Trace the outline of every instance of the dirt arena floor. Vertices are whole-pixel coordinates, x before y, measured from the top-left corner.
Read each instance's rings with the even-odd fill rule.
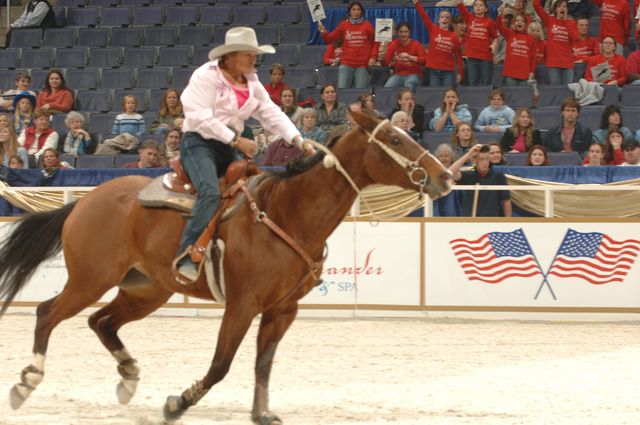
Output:
[[[507,425],[520,424],[640,424],[640,322],[601,323],[451,320],[302,319],[297,320],[279,347],[271,383],[271,407],[289,425],[474,424]],[[11,411],[6,397],[21,369],[30,362],[34,316],[9,314],[0,320],[0,391],[4,392],[0,407],[0,425],[163,425],[161,409],[167,395],[176,395],[205,373],[213,353],[219,318],[154,317],[126,326],[120,334],[143,370],[139,390],[129,406],[118,406],[114,389],[119,379],[113,360],[86,325],[86,316],[67,321],[54,331],[49,350],[44,381],[20,410]],[[248,425],[253,391],[253,366],[257,325],[255,321],[237,355],[229,375],[176,424],[191,425]]]

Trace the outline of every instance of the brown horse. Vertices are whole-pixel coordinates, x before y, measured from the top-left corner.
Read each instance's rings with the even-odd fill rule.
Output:
[[[118,336],[118,330],[126,323],[143,318],[160,307],[176,292],[205,299],[213,299],[203,277],[191,285],[182,286],[174,281],[171,266],[184,224],[180,213],[169,209],[142,208],[135,197],[150,180],[140,176],[126,176],[103,184],[78,202],[51,212],[28,215],[19,222],[0,251],[0,296],[5,298],[1,315],[40,263],[63,248],[68,275],[67,285],[60,294],[38,305],[32,364],[23,369],[20,382],[11,389],[10,400],[13,408],[19,408],[43,378],[45,356],[51,331],[61,322],[96,302],[112,287],[120,285],[119,293],[109,304],[90,316],[89,325],[116,360],[122,379],[117,388],[119,402],[128,403],[135,392],[139,374],[137,365]],[[356,198],[356,192],[347,178],[330,166],[338,162],[359,189],[378,183],[425,191],[434,199],[450,191],[450,174],[437,159],[425,151],[402,130],[363,114],[353,113],[358,126],[334,143],[331,149],[336,161],[332,161],[321,152],[303,161],[298,169],[269,175],[252,191],[257,205],[316,261],[321,261],[326,240],[343,219]],[[255,369],[255,388],[252,418],[258,424],[280,424],[281,420],[268,409],[268,389],[271,367],[277,345],[296,316],[299,301],[317,283],[307,264],[292,248],[256,219],[246,206],[220,226],[220,236],[226,243],[224,262],[227,300],[213,360],[204,378],[178,396],[169,396],[163,410],[168,420],[176,419],[205,395],[211,387],[225,377],[233,358],[253,319],[261,313]],[[133,274],[136,285],[123,285]]]

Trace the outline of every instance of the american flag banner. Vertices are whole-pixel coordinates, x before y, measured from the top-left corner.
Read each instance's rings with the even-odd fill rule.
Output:
[[[456,258],[468,279],[493,284],[500,283],[512,277],[527,277],[542,275],[542,271],[526,237],[521,228],[511,232],[490,232],[475,240],[461,239],[454,239],[449,242]]]
[[[584,233],[569,229],[562,242],[547,274],[565,278],[578,278],[593,284],[604,284],[612,282],[622,282],[627,275],[640,251],[640,240],[631,239],[618,241],[605,234],[597,232]]]

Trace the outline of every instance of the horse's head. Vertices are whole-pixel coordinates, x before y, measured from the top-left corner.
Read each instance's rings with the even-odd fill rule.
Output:
[[[361,129],[350,134],[359,134],[362,142],[368,144],[363,158],[366,171],[373,183],[392,185],[427,193],[433,200],[450,193],[451,188],[452,175],[437,158],[425,150],[404,131],[393,125],[387,120],[382,121],[363,113],[357,112],[350,112],[353,118]]]

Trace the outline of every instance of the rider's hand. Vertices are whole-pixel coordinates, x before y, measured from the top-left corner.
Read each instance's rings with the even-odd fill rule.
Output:
[[[258,148],[256,143],[252,140],[244,137],[237,137],[235,148],[248,157],[251,158],[256,154]]]

